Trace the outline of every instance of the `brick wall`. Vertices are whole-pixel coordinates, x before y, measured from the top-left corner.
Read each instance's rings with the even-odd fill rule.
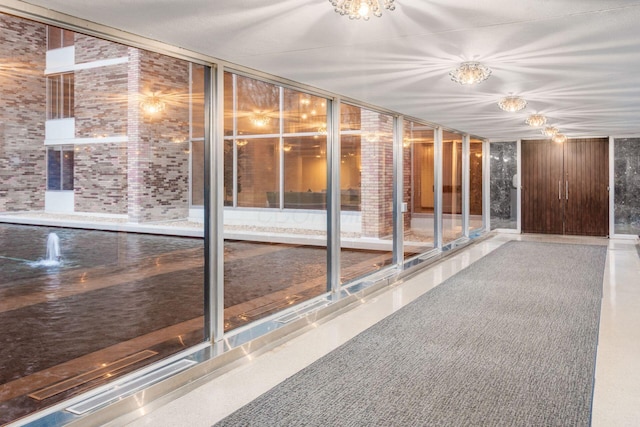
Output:
[[[188,217],[188,176],[189,96],[189,63],[184,61],[149,52],[131,48],[129,52],[128,78],[129,82],[128,129],[128,159],[129,173],[128,178],[129,200],[128,212],[130,221],[137,222],[182,219]],[[140,110],[140,95],[144,96],[156,93],[165,103],[165,110],[156,116],[149,116]]]
[[[363,135],[361,142],[361,163],[362,171],[361,196],[362,232],[364,237],[387,237],[393,235],[393,144],[392,140],[393,122],[392,117],[363,109],[361,119]]]
[[[0,101],[3,105],[0,109],[0,211],[44,210],[45,171],[44,126],[46,102],[45,80],[43,76],[45,66],[46,44],[46,27],[42,24],[6,15],[0,13],[0,47],[2,51],[2,62],[0,66]]]
[[[113,214],[127,214],[127,152],[126,143],[109,143],[107,144],[88,144],[75,146],[74,161],[74,178],[75,212],[93,212]]]

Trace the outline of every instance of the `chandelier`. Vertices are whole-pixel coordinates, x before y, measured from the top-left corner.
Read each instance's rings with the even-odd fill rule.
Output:
[[[567,141],[567,136],[561,133],[556,133],[552,138],[553,142],[558,143],[563,143]]]
[[[329,0],[334,7],[336,12],[343,16],[348,15],[349,19],[361,19],[368,21],[372,15],[376,17],[382,17],[382,8],[392,11],[395,10],[394,0]]]
[[[491,70],[487,67],[477,62],[464,62],[454,70],[449,73],[452,81],[459,83],[463,85],[468,85],[480,83],[488,79],[491,74]]]
[[[544,136],[551,138],[555,136],[559,131],[556,127],[552,126],[546,126],[541,131]]]
[[[498,103],[498,105],[502,110],[510,112],[516,112],[521,110],[526,107],[527,103],[523,98],[516,96],[511,96],[511,95],[501,99]]]
[[[238,139],[240,140],[236,140],[236,145],[239,147],[245,146],[247,145],[249,141],[245,139]]]
[[[540,114],[532,114],[525,120],[526,124],[532,127],[540,127],[546,124],[546,117]]]
[[[165,104],[157,95],[153,94],[155,95],[147,96],[142,102],[141,100],[140,106],[144,112],[150,115],[155,115],[165,110]]]

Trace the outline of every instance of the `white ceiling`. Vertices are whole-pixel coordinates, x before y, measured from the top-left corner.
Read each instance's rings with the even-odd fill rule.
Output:
[[[546,114],[550,122],[570,137],[615,135],[622,136],[640,135],[640,0],[396,0],[396,10],[369,21],[352,21],[335,13],[329,0],[27,0],[33,4],[317,87],[482,137],[497,140],[538,137],[540,132],[524,124],[525,117],[534,112]],[[486,82],[470,87],[451,82],[448,72],[465,60],[477,60],[492,68],[493,74]],[[502,112],[497,106],[498,99],[510,93],[524,97],[529,103],[526,109],[517,113]]]

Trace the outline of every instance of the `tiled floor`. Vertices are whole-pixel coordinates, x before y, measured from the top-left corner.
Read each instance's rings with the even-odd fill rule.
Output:
[[[410,302],[422,294],[509,240],[532,240],[571,243],[607,243],[608,240],[572,237],[526,236],[511,234],[501,234],[474,245],[397,286],[362,302],[359,306],[338,317],[318,325],[315,329],[297,337],[256,358],[249,355],[241,366],[213,380],[185,395],[151,412],[146,408],[139,409],[139,418],[129,426],[209,426],[332,350],[376,322]],[[610,240],[604,280],[604,287],[593,406],[593,426],[640,426],[640,303],[640,260],[633,240]]]

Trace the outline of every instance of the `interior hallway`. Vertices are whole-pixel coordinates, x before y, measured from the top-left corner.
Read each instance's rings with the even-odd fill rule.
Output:
[[[257,357],[250,355],[238,362],[234,369],[207,382],[202,386],[167,403],[157,402],[115,421],[110,425],[151,426],[210,426],[232,412],[345,342],[378,321],[399,309],[478,259],[510,240],[531,240],[562,243],[601,244],[607,241],[600,238],[536,235],[499,234],[475,244],[409,279],[362,301],[362,305],[334,318],[315,325],[312,329]],[[640,352],[640,313],[637,309],[640,304],[640,254],[635,246],[638,240],[608,240],[608,252],[605,269],[592,419],[592,426],[634,426],[640,424],[640,366],[637,356]]]

